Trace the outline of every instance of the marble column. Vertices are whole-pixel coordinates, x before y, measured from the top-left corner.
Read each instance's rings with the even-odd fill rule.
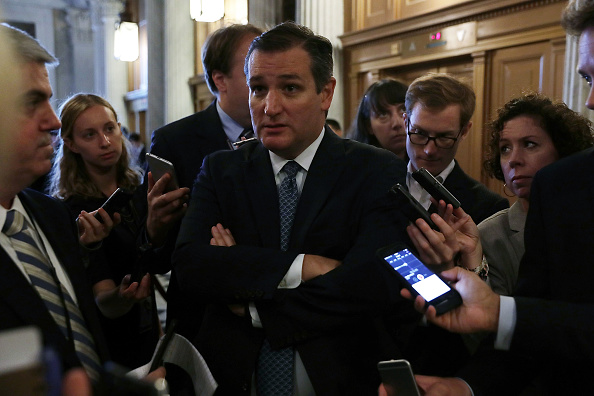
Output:
[[[298,0],[296,21],[299,23],[308,27],[316,33],[326,37],[330,40],[333,46],[334,70],[334,76],[337,82],[331,107],[329,111],[328,118],[333,118],[339,121],[345,132],[350,120],[344,120],[344,99],[343,54],[341,42],[338,37],[344,33],[344,27],[343,14],[344,6],[342,0],[327,0],[323,1],[311,0]]]

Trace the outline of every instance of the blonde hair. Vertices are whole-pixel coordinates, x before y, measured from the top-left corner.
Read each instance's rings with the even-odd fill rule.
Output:
[[[86,197],[102,197],[103,193],[99,189],[91,180],[81,155],[70,150],[64,143],[65,139],[72,139],[74,124],[78,117],[86,110],[97,105],[106,107],[112,112],[117,123],[117,115],[113,107],[102,97],[92,94],[76,94],[67,100],[60,108],[60,116],[62,124],[60,131],[60,140],[56,155],[49,179],[49,194],[60,199],[66,199],[75,195]],[[128,151],[126,138],[122,138],[122,153],[116,165],[117,186],[127,189],[134,189],[140,184],[142,175],[141,169],[132,163]]]

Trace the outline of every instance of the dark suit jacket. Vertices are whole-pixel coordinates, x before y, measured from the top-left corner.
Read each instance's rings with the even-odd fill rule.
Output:
[[[506,381],[485,384],[484,378],[478,380],[476,375],[468,377],[479,394],[509,394],[520,389],[534,378],[543,394],[591,394],[592,386],[589,380],[594,362],[594,289],[592,282],[594,271],[592,252],[594,244],[594,149],[590,149],[543,168],[535,177],[532,183],[530,205],[525,230],[525,243],[526,251],[520,266],[516,296],[517,322],[512,341],[511,352],[506,354],[502,364],[489,370],[502,370],[502,374],[493,374],[496,379],[505,377]],[[509,367],[521,367],[530,368],[527,374],[519,376]]]
[[[151,148],[151,153],[168,160],[173,163],[180,187],[187,187],[191,189],[200,169],[205,156],[219,150],[229,150],[226,135],[216,108],[216,104],[214,100],[208,108],[158,129],[153,134]],[[202,314],[202,309],[195,306],[190,309],[186,303],[186,297],[181,295],[175,279],[177,275],[173,269],[169,288],[167,292],[167,323],[171,323],[172,318],[178,318],[177,332],[191,339],[195,336],[191,329],[198,329]],[[165,249],[172,252],[177,236],[177,227],[173,232]]]
[[[443,184],[460,202],[462,207],[466,213],[470,215],[476,224],[479,223],[488,217],[499,211],[509,207],[509,203],[507,199],[491,191],[483,184],[473,179],[465,173],[456,161],[454,168]]]
[[[193,190],[190,207],[183,221],[173,260],[182,291],[210,302],[196,343],[219,384],[221,393],[248,394],[258,352],[265,336],[274,348],[293,346],[299,352],[317,395],[376,394],[379,382],[376,361],[390,356],[389,351],[379,351],[377,334],[370,318],[381,310],[388,297],[388,285],[399,292],[400,286],[395,277],[386,276],[382,264],[375,256],[375,249],[404,238],[405,221],[400,215],[388,193],[390,186],[405,179],[405,164],[388,151],[339,138],[327,128],[324,137],[308,172],[298,205],[288,250],[284,252],[279,249],[280,240],[278,194],[268,152],[260,143],[249,143],[237,151],[221,152],[207,157]],[[333,271],[304,283],[294,289],[276,288],[299,253],[320,255],[343,261],[342,265]],[[253,328],[250,318],[241,318],[231,313],[226,304],[245,304],[255,301],[264,329]],[[231,230],[238,245],[229,248],[210,246],[211,227],[219,222]]]
[[[150,152],[173,163],[180,187],[187,187],[192,188],[193,183],[200,170],[204,157],[216,151],[228,149],[227,137],[223,129],[221,121],[216,109],[216,103],[214,100],[208,108],[155,130],[153,134]]]
[[[73,286],[80,310],[95,341],[100,358],[105,361],[107,357],[105,342],[101,333],[91,288],[86,281],[85,270],[80,257],[77,228],[66,205],[40,193],[27,189],[18,194],[29,214],[36,220],[66,272]],[[29,325],[37,326],[42,332],[45,345],[53,347],[60,355],[65,369],[81,365],[71,344],[65,338],[38,294],[6,252],[0,248],[0,328],[2,330]]]

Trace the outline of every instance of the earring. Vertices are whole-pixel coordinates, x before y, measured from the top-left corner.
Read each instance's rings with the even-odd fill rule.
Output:
[[[513,197],[516,195],[511,191],[512,190],[508,188],[506,183],[504,183],[504,190],[503,190],[505,195],[509,197]],[[511,195],[507,193],[506,189],[508,189],[511,194]]]

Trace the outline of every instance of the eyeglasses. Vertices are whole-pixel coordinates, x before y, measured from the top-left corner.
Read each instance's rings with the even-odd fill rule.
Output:
[[[410,123],[411,122],[407,122],[407,133],[412,144],[426,146],[431,139],[435,143],[436,147],[446,149],[451,149],[454,145],[458,139],[462,131],[462,128],[458,133],[457,137],[450,137],[442,136],[432,137],[420,132],[414,127],[411,132]]]

